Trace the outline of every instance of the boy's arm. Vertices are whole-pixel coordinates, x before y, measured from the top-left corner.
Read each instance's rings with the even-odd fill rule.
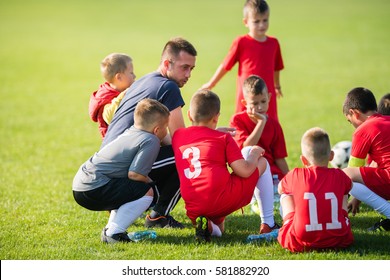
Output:
[[[131,171],[129,171],[128,174],[128,178],[134,181],[139,181],[147,183],[152,182],[152,180],[147,176],[145,176],[141,174]]]
[[[275,71],[274,74],[274,82],[276,97],[278,98],[283,97],[283,96],[280,83],[280,71]]]
[[[221,64],[217,69],[213,76],[212,77],[209,81],[209,82],[205,84],[200,88],[203,89],[211,89],[216,86],[216,85],[221,79],[228,71],[224,69],[223,64]]]
[[[240,159],[233,162],[230,165],[234,173],[240,177],[246,178],[250,176],[254,171],[257,168],[260,157],[264,154],[264,149],[263,149],[258,146],[253,146],[250,151],[247,159]]]
[[[246,139],[243,144],[243,147],[256,145],[258,144],[264,129],[265,125],[267,121],[267,117],[264,115],[256,113],[253,114],[248,116],[252,119],[254,119],[258,122],[257,123],[254,129],[251,133]]]
[[[284,175],[288,173],[289,169],[287,162],[285,158],[278,158],[280,159],[275,159],[275,163],[277,167],[281,170]]]
[[[125,91],[123,91],[115,98],[109,103],[104,106],[103,114],[103,118],[106,123],[109,125],[119,105],[125,94]]]

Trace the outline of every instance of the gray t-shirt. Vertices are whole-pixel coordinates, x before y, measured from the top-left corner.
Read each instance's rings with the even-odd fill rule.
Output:
[[[126,131],[96,153],[89,159],[85,163],[81,165],[73,181],[73,191],[89,191],[104,186],[113,178],[127,178],[129,170],[145,176],[149,174],[160,150],[160,141],[158,137],[153,134],[136,128],[133,126]]]

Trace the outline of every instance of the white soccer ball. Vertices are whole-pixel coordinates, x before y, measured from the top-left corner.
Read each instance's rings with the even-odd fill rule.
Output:
[[[334,157],[332,161],[330,162],[333,167],[336,168],[344,168],[348,166],[348,163],[350,156],[352,144],[351,141],[342,141],[335,144],[332,149],[334,153]]]

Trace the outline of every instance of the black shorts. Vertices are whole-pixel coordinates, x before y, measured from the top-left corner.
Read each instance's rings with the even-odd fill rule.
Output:
[[[158,191],[157,191],[154,183],[147,183],[131,180],[127,178],[114,178],[107,184],[94,190],[82,192],[78,191],[73,191],[73,195],[76,202],[80,205],[90,210],[98,211],[118,209],[122,205],[129,202],[134,201],[144,196],[148,192],[150,188],[153,188],[154,194],[152,205],[155,204],[158,198]]]

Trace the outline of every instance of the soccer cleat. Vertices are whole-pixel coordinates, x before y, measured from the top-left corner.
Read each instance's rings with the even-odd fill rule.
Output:
[[[270,233],[272,231],[276,229],[279,229],[280,227],[279,225],[275,223],[273,227],[271,227],[267,224],[266,223],[262,223],[260,227],[259,233],[262,234],[266,233]]]
[[[131,241],[126,232],[114,234],[113,236],[107,236],[106,233],[107,228],[103,228],[101,235],[101,241],[104,243],[111,243],[109,244],[120,242],[131,242]]]
[[[170,215],[166,216],[160,216],[156,218],[151,218],[149,214],[148,216],[147,214],[145,222],[145,227],[150,228],[156,227],[159,228],[172,228],[183,229],[184,227],[184,225],[176,220],[171,216]]]
[[[390,231],[390,219],[381,219],[379,222],[375,223],[372,227],[368,228],[368,231],[378,231],[376,232],[385,231]]]
[[[196,218],[196,226],[195,239],[199,242],[210,242],[211,240],[211,236],[208,225],[208,220],[207,218],[203,216],[198,216],[200,217]]]

